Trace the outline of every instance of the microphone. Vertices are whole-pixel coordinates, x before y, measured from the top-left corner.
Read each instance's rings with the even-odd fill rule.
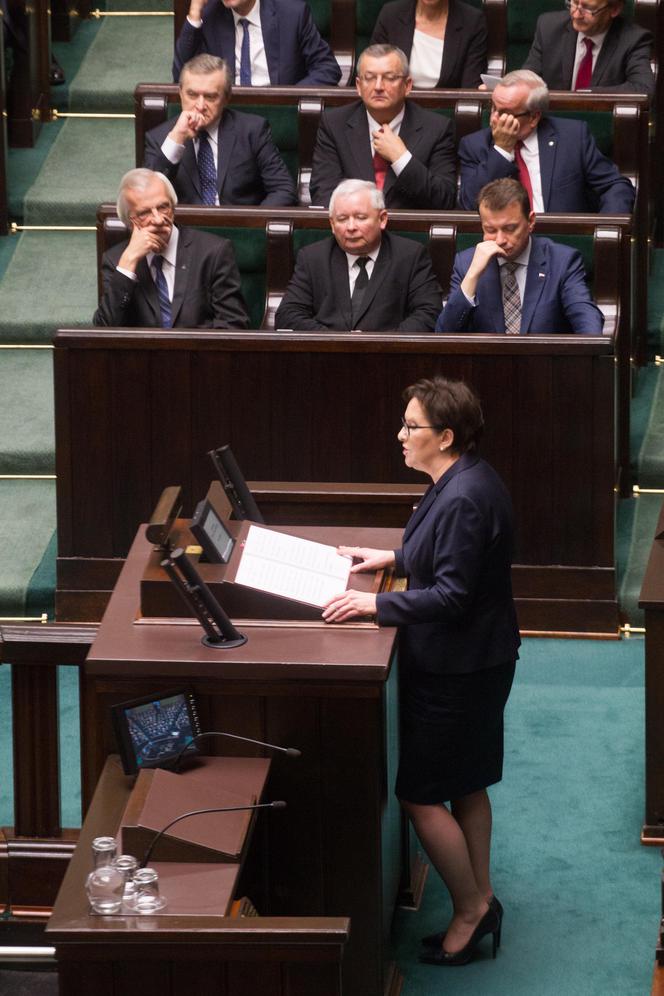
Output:
[[[232,807],[212,808],[193,811],[182,814],[172,820],[164,827],[156,833],[145,852],[139,867],[144,868],[147,864],[157,843],[166,831],[179,822],[193,816],[207,814],[253,810],[264,808],[283,809],[287,806],[286,802],[282,800],[266,803]]]
[[[173,765],[173,772],[178,773],[181,760],[186,752],[199,740],[208,737],[220,736],[268,748],[277,751],[285,753],[288,757],[301,757],[301,751],[295,748],[279,746],[263,742],[250,738],[232,734],[221,731],[209,731],[196,734],[179,752],[176,756]]]

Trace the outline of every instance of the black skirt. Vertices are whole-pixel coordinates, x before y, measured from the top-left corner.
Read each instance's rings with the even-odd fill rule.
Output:
[[[401,748],[396,790],[399,799],[419,804],[437,804],[465,796],[502,780],[503,761],[503,712],[513,682],[515,663],[511,663],[465,674],[402,673],[400,680],[401,714]]]

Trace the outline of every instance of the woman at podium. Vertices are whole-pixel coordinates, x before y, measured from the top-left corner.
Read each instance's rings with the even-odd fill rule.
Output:
[[[352,571],[371,571],[391,566],[409,581],[407,591],[372,594],[350,589],[329,601],[322,615],[328,623],[375,613],[379,624],[400,627],[401,749],[396,793],[412,821],[422,845],[451,893],[454,914],[444,930],[423,939],[422,961],[444,966],[467,964],[484,935],[492,935],[494,956],[500,941],[503,908],[493,892],[490,875],[491,806],[486,787],[501,780],[503,756],[503,711],[511,688],[520,640],[511,590],[511,562],[513,547],[513,514],[509,494],[494,469],[476,454],[483,427],[481,403],[465,383],[437,377],[416,382],[403,393],[407,404],[398,437],[407,467],[426,473],[433,480],[404,530],[402,549],[391,551],[341,546],[340,551],[357,559]]]

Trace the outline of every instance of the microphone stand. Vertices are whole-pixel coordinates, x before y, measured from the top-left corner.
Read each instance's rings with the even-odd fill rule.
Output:
[[[301,752],[299,749],[274,745],[263,742],[250,738],[232,734],[221,731],[209,731],[196,734],[188,743],[184,745],[176,756],[172,766],[173,773],[178,773],[181,760],[188,750],[199,740],[208,737],[220,736],[256,745],[285,753],[288,757],[301,757]]]
[[[228,649],[240,646],[247,642],[247,638],[236,629],[233,624],[198,573],[182,548],[178,548],[161,561],[161,565],[175,585],[184,601],[197,617],[207,635],[201,641],[205,646],[217,649]]]

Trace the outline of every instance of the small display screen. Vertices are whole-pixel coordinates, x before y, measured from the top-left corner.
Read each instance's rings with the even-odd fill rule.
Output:
[[[221,563],[227,563],[233,548],[234,541],[211,507],[209,509],[202,523],[202,527],[211,541],[214,545],[221,559]]]
[[[201,546],[207,562],[227,564],[230,559],[235,542],[209,500],[204,499],[197,505],[190,526],[191,532]]]
[[[142,768],[167,767],[194,738],[200,731],[193,698],[189,693],[179,692],[158,697],[121,704],[113,708],[113,717],[120,744],[124,769],[128,773],[134,773]],[[193,746],[192,751],[197,754],[197,749]]]

